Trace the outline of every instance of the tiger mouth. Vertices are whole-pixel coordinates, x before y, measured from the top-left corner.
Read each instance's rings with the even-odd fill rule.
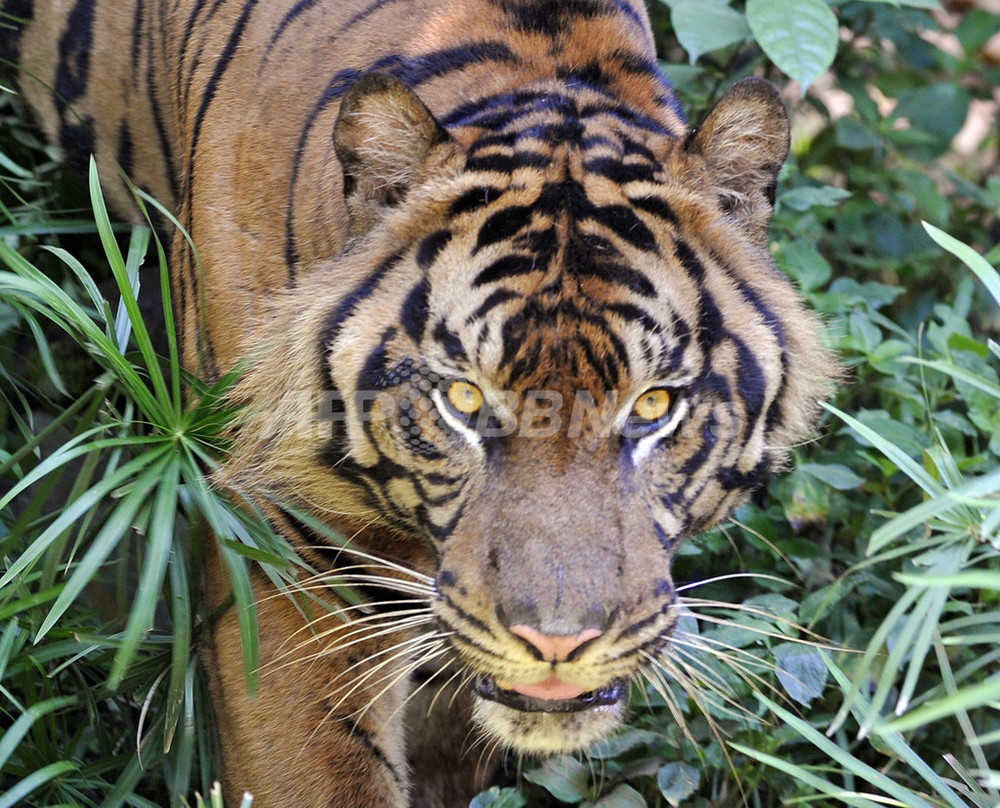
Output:
[[[488,676],[478,678],[475,687],[476,694],[484,699],[518,711],[532,713],[572,713],[612,706],[623,702],[625,695],[625,682],[615,681],[599,689],[586,692],[574,698],[562,699],[544,699],[532,697],[499,687],[495,679]]]

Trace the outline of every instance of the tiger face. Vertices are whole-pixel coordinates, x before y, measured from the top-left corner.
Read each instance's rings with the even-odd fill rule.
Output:
[[[669,567],[679,542],[716,524],[784,462],[790,444],[805,435],[831,373],[815,322],[770,260],[765,240],[776,176],[788,149],[788,119],[770,84],[749,79],[724,97],[695,134],[683,139],[624,123],[581,96],[511,105],[488,128],[471,113],[457,113],[445,128],[400,81],[372,74],[354,86],[342,103],[333,141],[341,164],[352,237],[327,270],[320,269],[283,303],[282,328],[261,339],[260,358],[240,390],[252,407],[226,474],[244,488],[263,478],[274,492],[348,526],[367,552],[391,556],[404,536],[408,563],[427,580],[428,645],[435,670],[454,669],[474,695],[477,721],[493,739],[524,753],[553,753],[586,747],[619,725],[625,712],[628,683],[668,652],[679,602]]]

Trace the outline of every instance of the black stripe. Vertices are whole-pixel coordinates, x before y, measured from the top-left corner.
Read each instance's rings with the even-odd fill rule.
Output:
[[[400,315],[400,321],[407,335],[415,342],[420,342],[424,333],[429,312],[430,280],[425,276],[421,282],[412,288],[403,304]]]
[[[468,155],[465,168],[469,171],[492,172],[511,174],[519,168],[535,168],[544,169],[550,165],[551,159],[548,155],[534,152],[518,152],[514,153],[493,153],[485,155]]]
[[[338,722],[350,738],[363,747],[383,768],[387,769],[400,787],[404,786],[404,776],[397,771],[374,740],[372,735],[360,727],[359,721],[355,716],[358,708],[352,704],[349,716],[342,718],[338,716]],[[329,805],[339,808],[343,805],[342,798],[337,796]],[[373,773],[367,772],[365,777],[371,777]]]
[[[676,214],[670,205],[666,200],[656,196],[644,196],[646,197],[631,198],[630,201],[633,206],[638,209],[655,216],[676,227],[678,224],[678,219]]]
[[[67,15],[64,30],[58,45],[59,61],[55,77],[54,87],[58,101],[69,106],[86,93],[89,80],[90,58],[93,43],[92,38],[96,3],[92,0],[78,0]]]
[[[479,186],[465,192],[450,205],[448,216],[452,218],[467,213],[473,212],[487,206],[497,199],[503,193],[502,189],[491,186]]]
[[[130,179],[133,176],[134,146],[128,124],[124,121],[120,121],[118,129],[116,160],[119,166]]]
[[[536,208],[532,205],[508,207],[490,216],[482,225],[479,232],[476,244],[472,251],[473,256],[486,247],[511,237],[520,230],[530,224]]]
[[[477,274],[471,286],[475,288],[509,278],[527,274],[537,271],[543,271],[547,268],[544,262],[540,264],[535,256],[514,254],[505,256],[492,263]]]
[[[418,246],[416,254],[416,260],[418,267],[425,271],[429,270],[442,250],[447,246],[453,235],[451,231],[447,230],[438,230],[423,239]]]
[[[492,309],[509,301],[522,297],[519,293],[509,289],[501,288],[491,293],[483,302],[466,320],[466,325],[470,325],[486,316]]]
[[[535,0],[490,0],[491,4],[498,6],[507,16],[508,24],[520,31],[542,35],[553,39],[569,30],[577,18],[587,20],[608,14],[610,10],[609,6],[600,0],[562,0],[558,3],[542,2]]]
[[[339,336],[342,329],[346,322],[356,311],[358,305],[372,295],[386,276],[402,259],[402,254],[396,253],[386,259],[369,275],[339,302],[327,322],[327,326],[320,340],[321,357],[325,358],[327,352]]]
[[[449,359],[461,362],[467,362],[468,358],[463,343],[459,334],[448,328],[444,320],[440,320],[435,327],[433,337],[444,348]]]

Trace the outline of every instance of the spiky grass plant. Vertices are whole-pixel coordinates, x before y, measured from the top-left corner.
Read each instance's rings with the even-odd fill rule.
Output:
[[[5,453],[0,471],[3,480],[0,594],[0,709],[10,729],[0,742],[0,806],[71,804],[178,804],[196,787],[207,793],[214,775],[211,711],[198,663],[197,634],[213,619],[196,595],[206,552],[218,552],[230,575],[242,625],[247,676],[252,686],[259,664],[248,564],[262,562],[280,586],[291,580],[295,557],[246,503],[234,503],[207,482],[224,448],[229,415],[220,402],[235,373],[208,387],[182,372],[172,316],[165,253],[149,227],[132,227],[123,254],[105,208],[95,168],[91,166],[89,189],[102,251],[121,298],[113,308],[80,262],[60,248],[47,248],[77,282],[72,291],[48,277],[10,245],[13,238],[0,239],[0,300],[33,334],[49,380],[56,390],[65,391],[46,333],[68,337],[92,360],[97,377],[46,423],[13,369],[5,369],[5,410],[24,441]],[[159,356],[137,304],[143,280],[158,282],[164,302],[166,357]],[[149,771],[161,769],[168,793],[146,792]],[[152,250],[157,266],[139,270]]]
[[[845,698],[825,734],[765,696],[758,696],[766,706],[829,759],[837,776],[831,779],[818,770],[741,746],[737,750],[789,774],[815,792],[843,803],[868,808],[889,804],[918,808],[996,808],[1000,803],[1000,763],[995,752],[1000,736],[1000,571],[1000,468],[985,450],[972,460],[957,458],[937,426],[921,463],[886,436],[853,416],[831,408],[857,435],[923,491],[924,501],[892,517],[871,534],[863,567],[903,566],[894,576],[906,589],[876,629],[863,653],[838,664],[830,657],[826,662]],[[909,360],[930,374],[940,374],[950,379],[971,420],[985,426],[1000,413],[1000,385],[997,372],[1000,344],[952,335],[941,358]],[[1000,307],[1000,274],[983,256],[939,229],[925,224],[928,234],[939,245],[966,264]],[[929,727],[952,734],[953,750],[943,756],[949,774],[919,750],[921,737]],[[894,762],[880,769],[866,761],[873,749]],[[845,728],[853,720],[854,740]]]

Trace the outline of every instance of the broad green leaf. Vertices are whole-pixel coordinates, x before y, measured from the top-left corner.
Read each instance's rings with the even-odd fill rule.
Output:
[[[650,731],[633,728],[626,729],[607,738],[600,740],[591,747],[588,753],[588,757],[603,760],[611,759],[639,746],[648,747],[661,740],[662,736]]]
[[[566,756],[559,756],[547,759],[539,768],[524,772],[525,779],[548,790],[551,794],[564,802],[577,803],[588,797],[590,771],[589,767],[576,759]]]
[[[856,488],[864,483],[864,479],[842,464],[827,464],[805,463],[797,467],[802,471],[821,480],[837,490],[850,490]]]
[[[743,14],[723,4],[707,2],[703,0],[677,0],[671,3],[671,18],[677,38],[689,55],[690,60],[693,64],[702,54],[742,42],[750,36],[750,29]]]
[[[471,801],[468,808],[526,808],[528,802],[520,792],[512,788],[500,788],[495,786],[487,791],[480,794]]]
[[[834,207],[841,201],[848,198],[852,195],[850,191],[834,186],[827,185],[818,187],[811,187],[805,186],[792,189],[783,193],[778,197],[781,204],[786,205],[796,211],[805,211],[815,207]]]
[[[830,67],[836,54],[838,39],[838,22],[828,4],[822,0],[796,0],[795,4],[782,0],[748,0],[746,7],[746,18],[753,35],[767,56],[790,77],[801,82],[803,95],[812,82]]]
[[[661,767],[657,773],[657,784],[661,793],[670,805],[678,806],[696,791],[700,783],[700,773],[698,769],[684,762],[671,762]]]
[[[776,661],[776,675],[790,697],[801,704],[808,706],[812,700],[821,696],[825,687],[828,676],[828,669],[818,648],[800,643],[783,643],[774,647],[773,651]]]
[[[912,129],[930,135],[939,150],[946,149],[964,124],[968,116],[971,99],[969,91],[953,82],[940,82],[923,86],[903,92],[893,113],[893,118],[897,120],[907,119]]]
[[[629,785],[622,783],[615,787],[612,791],[593,802],[585,801],[580,804],[580,808],[647,808],[647,803],[641,794]]]

